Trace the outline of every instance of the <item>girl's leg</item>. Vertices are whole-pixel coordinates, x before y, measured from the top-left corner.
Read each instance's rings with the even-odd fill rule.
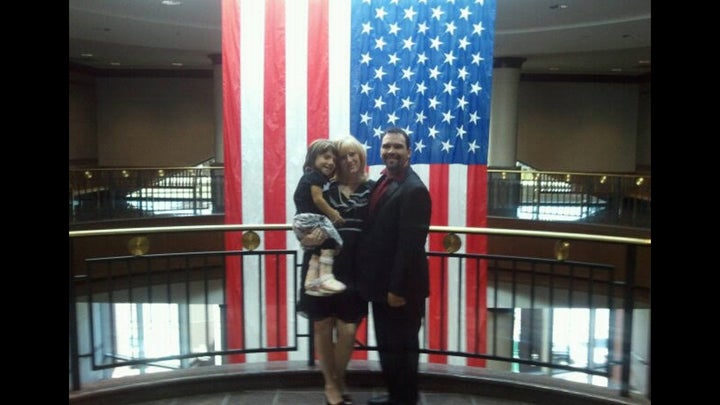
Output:
[[[304,281],[304,285],[305,293],[309,295],[318,296],[325,296],[329,294],[320,291],[320,286],[321,282],[320,278],[320,257],[316,254],[313,253],[310,259],[307,272],[306,277]]]
[[[320,259],[319,257],[320,267],[319,273],[320,281],[320,290],[324,292],[332,294],[341,292],[346,289],[346,285],[334,277],[333,271],[333,267],[335,251],[334,249],[322,249]]]

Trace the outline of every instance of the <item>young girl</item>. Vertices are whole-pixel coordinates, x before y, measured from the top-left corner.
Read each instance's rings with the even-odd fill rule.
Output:
[[[305,294],[316,296],[323,296],[343,292],[346,288],[345,284],[335,279],[333,272],[333,263],[335,254],[342,246],[342,239],[334,226],[342,224],[344,220],[337,210],[333,209],[323,197],[323,187],[334,174],[337,155],[337,149],[334,143],[327,139],[319,139],[309,145],[303,167],[304,173],[300,179],[294,193],[294,200],[296,207],[296,214],[293,220],[293,230],[304,249],[313,251],[304,283]],[[314,232],[316,236],[320,232],[322,236],[318,238],[307,237]]]

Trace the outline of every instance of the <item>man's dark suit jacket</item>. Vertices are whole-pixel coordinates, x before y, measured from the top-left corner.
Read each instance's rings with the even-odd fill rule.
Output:
[[[366,300],[387,302],[387,293],[392,292],[410,301],[416,302],[427,297],[429,293],[428,263],[425,249],[425,245],[429,229],[431,213],[431,202],[428,189],[412,168],[408,168],[407,177],[401,182],[394,182],[390,184],[383,195],[369,215],[358,251],[359,291]],[[376,185],[385,177],[381,176]]]

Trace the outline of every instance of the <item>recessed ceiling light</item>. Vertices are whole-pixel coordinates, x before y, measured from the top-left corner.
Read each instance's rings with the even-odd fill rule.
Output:
[[[81,57],[85,57],[90,58],[88,57],[93,57],[93,54],[91,53],[81,53],[80,55]]]
[[[184,64],[180,62],[172,62],[171,64],[174,66],[183,66]]]
[[[648,60],[638,60],[638,62],[637,63],[641,65],[649,65],[650,63],[650,61]]]
[[[177,5],[181,5],[182,3],[181,1],[169,0],[162,0],[161,3],[161,4],[171,6]]]
[[[611,71],[614,72],[622,72],[622,69],[620,68],[612,68]]]
[[[564,9],[568,8],[568,5],[564,4],[553,4],[555,5],[551,5],[549,8],[553,10],[557,10]]]

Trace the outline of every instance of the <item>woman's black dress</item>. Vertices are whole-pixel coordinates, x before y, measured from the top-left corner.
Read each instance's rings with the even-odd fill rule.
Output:
[[[301,278],[301,287],[297,309],[300,314],[313,321],[333,317],[349,323],[359,323],[368,313],[368,304],[358,295],[356,277],[357,277],[355,256],[358,238],[364,227],[369,208],[369,197],[374,181],[369,180],[365,183],[360,185],[348,198],[341,192],[339,182],[331,181],[328,188],[324,192],[324,197],[333,208],[337,209],[345,220],[345,223],[337,228],[343,240],[343,246],[339,253],[334,259],[333,270],[335,278],[346,285],[347,289],[341,293],[319,297],[305,294],[302,284],[308,269],[308,265],[312,252],[306,250],[303,255]]]

